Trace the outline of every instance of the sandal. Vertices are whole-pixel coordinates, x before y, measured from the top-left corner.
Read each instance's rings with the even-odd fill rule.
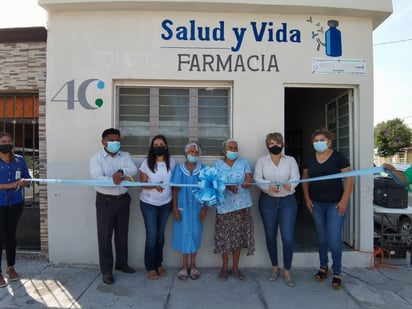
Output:
[[[335,290],[339,290],[340,289],[342,284],[340,275],[334,274],[334,276],[332,282],[332,286]]]
[[[183,281],[187,280],[188,278],[188,273],[186,269],[181,269],[178,273],[178,279],[182,280]]]
[[[6,272],[8,276],[10,281],[15,281],[19,279],[20,277],[18,273],[16,272],[13,266],[9,266],[8,268],[7,266]]]
[[[279,270],[275,271],[276,270],[272,270],[269,277],[269,281],[276,281],[279,276]]]
[[[284,283],[289,287],[294,287],[295,285],[295,284],[294,280],[293,280],[291,275],[289,274],[288,276],[284,275]]]
[[[234,271],[236,270],[232,270],[232,275],[239,281],[244,281],[245,279],[244,275],[238,270]]]
[[[327,266],[325,267],[320,267],[320,269],[315,276],[316,281],[320,282],[326,279],[328,274],[328,268]]]
[[[228,279],[228,272],[229,271],[225,270],[222,269],[219,274],[218,279],[219,281],[224,282]]]
[[[148,279],[152,280],[156,280],[160,278],[159,274],[154,270],[150,271],[148,273]]]
[[[193,280],[195,280],[199,278],[200,276],[200,272],[196,269],[194,268],[190,270],[190,278]]]
[[[162,276],[166,276],[167,274],[166,270],[162,267],[158,267],[157,271],[158,275],[162,277]]]
[[[7,284],[4,278],[0,272],[0,288],[6,287],[7,285]]]

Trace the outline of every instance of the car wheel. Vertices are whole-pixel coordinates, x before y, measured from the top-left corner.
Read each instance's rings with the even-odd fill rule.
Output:
[[[409,237],[401,237],[406,240],[408,246],[410,246],[412,243],[412,227],[411,218],[409,217],[402,217],[399,221],[399,232],[403,234],[411,234],[411,236]]]
[[[399,221],[399,228],[400,232],[406,233],[410,233],[412,232],[411,228],[412,230],[411,222],[411,218],[407,217],[402,217]]]

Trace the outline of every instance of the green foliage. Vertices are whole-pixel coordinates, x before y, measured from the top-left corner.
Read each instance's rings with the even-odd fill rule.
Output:
[[[412,136],[412,132],[410,128],[399,118],[395,118],[395,119],[384,122],[378,123],[375,128],[374,131],[375,146],[378,150],[378,155],[382,157],[386,157],[391,156],[401,151],[402,149],[411,145]]]
[[[25,155],[23,156],[27,166],[32,173],[32,176],[35,178],[39,178],[39,165],[38,158],[27,155]]]

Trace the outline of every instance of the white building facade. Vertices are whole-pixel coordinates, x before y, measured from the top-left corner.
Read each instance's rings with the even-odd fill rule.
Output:
[[[46,127],[47,177],[53,179],[89,179],[89,158],[101,149],[101,132],[110,126],[121,129],[123,150],[130,151],[138,166],[145,156],[152,136],[160,133],[166,135],[174,155],[178,161],[183,160],[183,147],[188,140],[198,140],[203,146],[202,162],[211,166],[220,156],[220,146],[223,140],[234,137],[239,143],[240,156],[248,159],[253,169],[256,159],[266,153],[264,139],[268,132],[281,132],[286,138],[286,153],[294,155],[300,165],[311,150],[310,135],[316,129],[325,126],[336,133],[335,146],[349,157],[354,169],[369,168],[373,163],[373,73],[372,32],[392,11],[391,0],[340,1],[336,3],[324,0],[257,1],[247,0],[179,1],[39,0],[39,4],[48,11],[47,76],[46,97]],[[94,188],[86,186],[49,184],[43,201],[48,207],[48,255],[51,262],[98,264]],[[343,240],[348,245],[343,258],[343,266],[369,266],[371,254],[359,253],[373,251],[372,175],[357,177]],[[132,199],[129,234],[129,263],[137,267],[143,267],[145,231],[139,205],[139,188],[130,188]],[[241,267],[270,267],[262,225],[257,209],[258,190],[253,188],[256,252],[252,257],[241,256]],[[205,223],[202,247],[198,255],[198,267],[220,266],[220,255],[213,254],[214,210],[210,208]],[[318,267],[317,248],[305,246],[304,235],[296,249],[293,266]],[[178,266],[181,262],[181,255],[171,249],[172,221],[168,222],[164,257],[166,266]],[[306,226],[297,224],[297,234],[310,234]],[[308,217],[298,194],[302,219]]]

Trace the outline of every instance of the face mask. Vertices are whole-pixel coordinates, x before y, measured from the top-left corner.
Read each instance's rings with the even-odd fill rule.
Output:
[[[10,153],[13,147],[13,145],[11,144],[4,144],[0,145],[0,152],[5,154]]]
[[[153,147],[153,153],[157,156],[161,156],[165,155],[166,151],[166,147],[164,146],[156,146],[158,147]]]
[[[117,153],[120,149],[120,142],[116,141],[111,141],[107,142],[107,145],[106,150],[110,152],[111,153]]]
[[[187,160],[191,163],[196,163],[198,161],[199,157],[190,155],[189,153],[187,156]]]
[[[325,141],[321,141],[317,142],[314,142],[313,145],[314,149],[318,152],[323,152],[327,150],[328,148],[327,142]]]
[[[226,157],[230,160],[236,160],[238,157],[238,152],[227,151],[226,153]]]
[[[269,148],[269,152],[276,155],[277,154],[281,153],[281,152],[283,148],[284,147],[280,147],[276,145],[273,146]]]

